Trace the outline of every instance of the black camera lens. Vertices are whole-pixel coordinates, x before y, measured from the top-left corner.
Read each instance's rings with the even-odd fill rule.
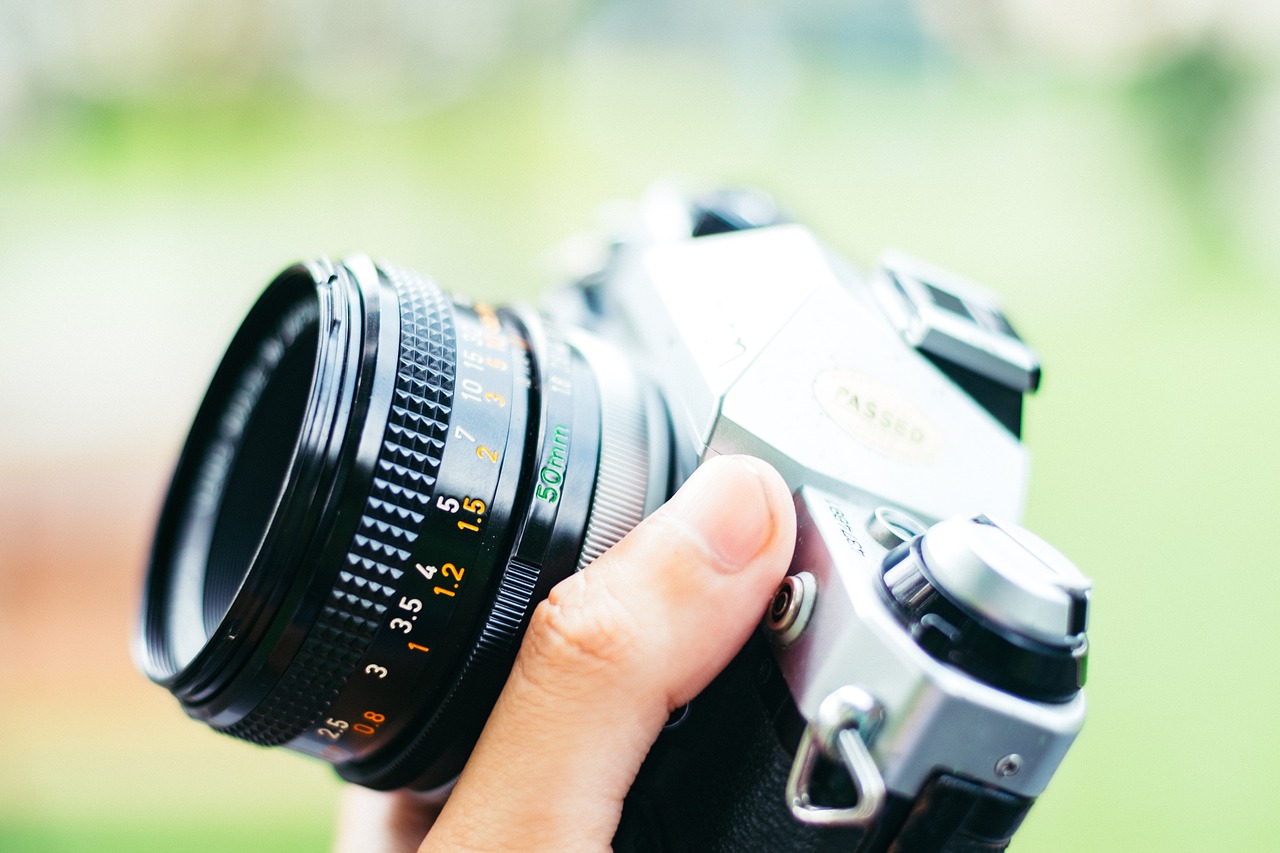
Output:
[[[328,760],[348,779],[374,788],[437,787],[457,773],[473,745],[504,682],[532,609],[559,580],[593,560],[667,496],[673,482],[670,428],[657,393],[607,343],[582,333],[569,341],[527,309],[487,307],[444,292],[426,278],[358,256],[337,264],[322,260],[289,268],[268,287],[238,331],[211,383],[183,450],[157,526],[136,655],[147,675],[173,692],[188,713],[223,732],[264,745],[281,745]]]

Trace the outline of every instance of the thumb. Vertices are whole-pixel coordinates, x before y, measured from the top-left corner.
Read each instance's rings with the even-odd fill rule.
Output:
[[[767,464],[748,457],[721,457],[702,465],[671,500],[589,567],[557,585],[535,611],[515,665],[472,756],[422,850],[607,850],[620,818],[622,802],[646,754],[671,711],[699,693],[741,648],[758,622],[792,555],[795,532],[794,509],[783,479]]]

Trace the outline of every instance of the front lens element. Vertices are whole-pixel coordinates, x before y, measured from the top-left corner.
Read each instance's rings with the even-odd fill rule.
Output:
[[[288,472],[302,428],[314,366],[317,342],[314,314],[305,310],[287,317],[277,337],[265,342],[260,360],[245,377],[234,409],[227,413],[231,459],[210,542],[204,589],[203,625],[206,638],[211,636],[227,613],[266,532]]]

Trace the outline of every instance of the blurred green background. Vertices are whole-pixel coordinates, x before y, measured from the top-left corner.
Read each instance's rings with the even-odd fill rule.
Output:
[[[152,519],[187,425],[220,352],[263,284],[288,261],[361,250],[431,272],[450,288],[496,301],[531,296],[554,279],[548,249],[591,222],[599,202],[636,195],[656,177],[759,185],[860,265],[893,244],[993,286],[1046,363],[1046,386],[1030,404],[1026,434],[1036,460],[1027,521],[1095,578],[1088,726],[1014,844],[1019,851],[1280,850],[1280,824],[1271,784],[1280,755],[1276,560],[1264,543],[1280,507],[1276,429],[1280,320],[1280,11],[1260,0],[1089,0],[1065,5],[1004,0],[664,2],[494,0],[482,3],[151,0],[0,2],[0,850],[319,850],[329,843],[339,784],[323,766],[210,735],[131,669],[127,650]]]

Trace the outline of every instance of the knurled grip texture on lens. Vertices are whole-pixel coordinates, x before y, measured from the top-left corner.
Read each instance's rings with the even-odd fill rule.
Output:
[[[511,666],[511,658],[543,568],[512,558],[503,573],[495,599],[476,642],[446,694],[437,703],[431,715],[405,748],[394,754],[391,760],[371,770],[349,766],[341,769],[344,778],[382,790],[413,784],[415,773],[422,770],[425,752],[439,746],[441,731],[457,733],[457,727],[466,723],[459,720],[459,714],[469,716],[471,724],[476,721],[469,702],[477,688],[491,687],[495,695],[489,697],[490,705],[496,697],[496,687],[501,685]]]
[[[380,268],[394,286],[399,299],[400,347],[393,396],[364,511],[324,606],[281,681],[256,708],[224,732],[266,746],[285,744],[306,730],[333,701],[372,642],[401,576],[411,567],[411,553],[427,511],[445,443],[453,397],[456,354],[454,319],[448,298],[437,286],[415,274],[383,263]]]
[[[613,363],[605,354],[588,352],[588,357],[596,370],[603,374],[600,384],[601,404],[601,450],[596,483],[577,569],[581,571],[622,538],[643,519],[650,474],[650,426],[642,391],[629,367]]]

